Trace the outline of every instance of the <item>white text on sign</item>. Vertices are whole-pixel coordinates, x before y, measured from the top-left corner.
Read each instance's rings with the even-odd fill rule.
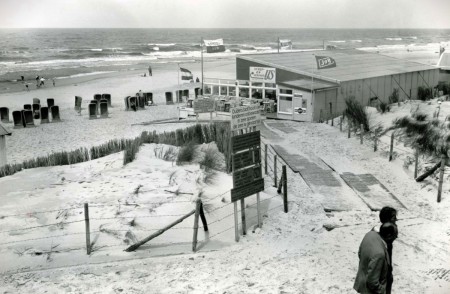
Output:
[[[259,126],[261,122],[260,106],[257,104],[252,105],[233,108],[231,110],[231,131],[236,131],[248,128]]]

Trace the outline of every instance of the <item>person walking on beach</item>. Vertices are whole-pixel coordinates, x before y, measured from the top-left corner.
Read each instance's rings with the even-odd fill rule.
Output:
[[[24,85],[26,86],[26,90],[29,91],[30,91],[29,88],[28,84]]]
[[[395,224],[388,222],[381,225],[379,233],[373,230],[369,231],[364,237],[360,245],[358,253],[359,261],[358,271],[356,277],[353,288],[359,293],[368,293],[385,294],[386,290],[389,267],[391,264],[387,250],[387,244],[392,242],[397,238],[398,232]]]
[[[36,77],[36,87],[39,88],[40,84],[40,78],[38,74]]]
[[[382,224],[390,222],[391,223],[396,224],[397,218],[397,210],[394,208],[388,206],[381,208],[379,215],[379,219]],[[390,265],[388,271],[386,290],[386,294],[391,294],[392,287],[393,281],[393,264],[392,259],[393,243],[391,242],[392,243],[387,243],[387,249],[389,257],[390,263]],[[377,232],[379,231],[377,226],[375,226],[372,230]]]
[[[52,78],[52,82],[54,87],[55,87],[55,80],[56,79]]]
[[[40,86],[44,86],[44,82],[45,80],[42,76],[40,79]]]
[[[149,76],[152,76],[152,69],[150,65],[148,69],[149,73]]]
[[[21,81],[24,82],[24,76],[22,74],[21,79]]]

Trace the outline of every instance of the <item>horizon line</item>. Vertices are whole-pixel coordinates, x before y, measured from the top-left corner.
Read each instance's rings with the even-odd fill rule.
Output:
[[[202,27],[204,28],[195,27],[0,27],[0,29],[187,29],[185,30],[192,29],[259,29],[264,30],[271,29],[276,30],[283,29],[287,30],[302,29],[318,29],[316,30],[325,29],[347,29],[351,30],[378,29],[409,29],[442,30],[446,30],[450,29],[450,27],[445,28],[437,27],[362,27],[358,28],[340,27],[307,27],[297,28],[293,27],[277,28],[267,28],[259,27],[257,28],[251,27]]]

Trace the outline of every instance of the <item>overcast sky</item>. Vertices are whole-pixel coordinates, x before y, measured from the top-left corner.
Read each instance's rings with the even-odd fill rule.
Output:
[[[216,28],[450,28],[450,0],[0,0],[0,28],[57,28],[78,27],[89,28]]]

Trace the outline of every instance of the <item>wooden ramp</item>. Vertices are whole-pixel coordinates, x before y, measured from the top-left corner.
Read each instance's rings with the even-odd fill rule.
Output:
[[[356,209],[357,210],[366,210],[367,206],[358,196],[344,181],[338,174],[325,164],[318,157],[295,154],[291,154],[279,145],[274,145],[273,147],[278,156],[284,160],[291,170],[299,174],[305,182],[317,196],[325,211],[347,211]]]
[[[385,206],[389,206],[393,207],[397,209],[402,209],[406,208],[388,189],[371,174],[354,174],[350,172],[343,172],[340,176],[359,196],[367,205],[370,209],[375,211],[381,210],[381,208]]]

